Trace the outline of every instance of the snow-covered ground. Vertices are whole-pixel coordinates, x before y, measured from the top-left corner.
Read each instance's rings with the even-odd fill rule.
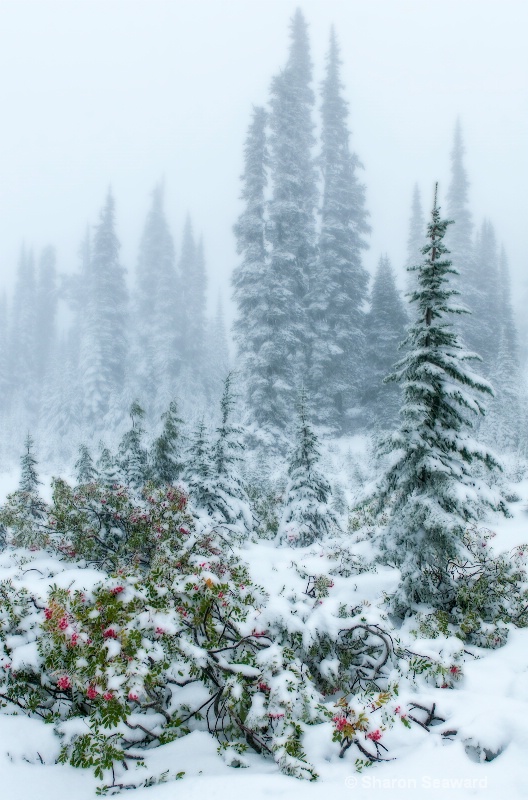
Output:
[[[326,798],[453,798],[528,798],[528,629],[512,630],[506,645],[496,650],[480,651],[480,659],[468,655],[463,666],[463,678],[454,689],[422,688],[421,702],[434,703],[446,722],[428,733],[415,724],[410,731],[402,726],[391,732],[389,755],[395,759],[356,773],[351,750],[340,760],[338,746],[331,741],[331,723],[309,728],[305,741],[306,755],[320,775],[318,782],[309,783],[280,775],[274,763],[251,754],[247,758],[250,767],[235,769],[226,765],[217,752],[217,744],[207,732],[199,731],[149,752],[149,769],[158,774],[166,770],[186,773],[182,780],[135,791],[136,800],[163,800],[178,796],[190,800],[207,797],[219,800],[277,797],[292,800],[322,800]],[[9,800],[92,800],[99,782],[89,771],[54,764],[60,747],[51,727],[25,717],[0,715],[0,796]],[[243,555],[250,565],[254,581],[267,587],[271,608],[279,614],[285,599],[284,586],[303,592],[305,578],[291,564],[299,552],[264,542],[245,548]],[[326,603],[352,602],[353,596],[370,601],[393,586],[398,574],[387,568],[347,578],[337,576]],[[514,487],[520,500],[512,505],[512,519],[489,519],[488,526],[498,533],[493,543],[497,550],[506,550],[528,541],[528,480]],[[69,582],[73,577],[70,564],[68,574],[45,578],[26,564],[24,580],[40,592],[52,581]],[[323,572],[324,553],[300,558],[307,573]],[[0,478],[0,497],[16,487],[17,477],[12,475]],[[0,579],[13,575],[15,571],[11,559],[3,556],[0,560]],[[76,582],[94,581],[93,570],[77,571]],[[481,763],[479,755],[484,749],[499,756]],[[440,735],[447,728],[458,730],[453,742]],[[319,558],[321,569],[313,561]]]

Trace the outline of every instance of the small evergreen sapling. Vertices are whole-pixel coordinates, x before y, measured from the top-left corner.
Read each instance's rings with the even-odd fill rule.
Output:
[[[288,470],[289,479],[285,494],[285,501],[278,532],[278,540],[294,546],[306,546],[325,535],[337,522],[330,508],[331,487],[317,467],[320,457],[317,438],[308,419],[305,397],[303,393],[300,401],[297,427]]]
[[[18,490],[7,497],[6,502],[0,512],[0,538],[8,538],[9,542],[17,546],[28,547],[34,549],[42,544],[43,529],[47,508],[39,493],[38,487],[43,483],[38,479],[37,462],[33,452],[33,440],[28,432],[25,442],[26,451],[21,458],[21,475]],[[10,536],[1,535],[7,529]]]
[[[160,484],[173,484],[180,476],[184,467],[180,451],[181,445],[181,428],[183,421],[178,415],[178,407],[176,402],[172,400],[167,411],[162,415],[163,427],[161,434],[154,442],[151,456],[153,480]]]
[[[130,408],[130,415],[132,423],[131,429],[125,433],[119,446],[118,461],[127,483],[134,488],[137,489],[146,483],[149,478],[148,471],[148,455],[147,451],[143,446],[142,440],[144,432],[141,423],[145,415],[144,411],[138,403],[134,401]]]
[[[81,444],[79,448],[79,453],[78,458],[75,464],[75,471],[77,483],[80,485],[88,484],[96,481],[97,477],[97,471],[93,463],[92,457],[88,448],[85,444]]]
[[[501,468],[491,453],[471,438],[472,418],[484,415],[484,409],[479,394],[493,395],[492,386],[469,369],[466,363],[479,357],[465,351],[451,325],[451,317],[462,310],[451,303],[457,291],[449,287],[449,277],[456,273],[446,256],[448,252],[443,241],[449,221],[441,219],[435,192],[434,204],[421,266],[414,268],[417,273],[417,289],[410,297],[416,308],[416,320],[409,330],[406,342],[408,353],[396,366],[396,370],[387,380],[399,381],[404,386],[400,428],[385,444],[385,453],[396,451],[397,455],[378,488],[377,507],[380,512],[390,506],[392,513],[382,540],[386,560],[400,567],[402,580],[394,600],[394,608],[404,614],[417,603],[427,603],[437,608],[449,610],[456,600],[456,577],[453,564],[465,562],[464,535],[468,524],[477,519],[485,506],[506,511],[502,499],[496,496],[476,478],[473,464],[481,463],[491,470]]]

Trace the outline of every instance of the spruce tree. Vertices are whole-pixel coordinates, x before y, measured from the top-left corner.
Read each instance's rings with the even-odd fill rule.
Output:
[[[322,150],[319,162],[323,179],[323,190],[318,260],[310,285],[307,302],[311,325],[309,391],[318,422],[340,431],[351,429],[351,420],[346,415],[360,403],[361,376],[365,363],[365,317],[363,308],[367,297],[368,274],[362,263],[362,251],[368,247],[364,236],[370,231],[365,204],[365,187],[358,180],[359,159],[350,149],[348,123],[348,105],[343,97],[340,77],[341,61],[335,35],[332,29],[325,79],[322,88]]]
[[[306,21],[298,8],[291,22],[291,41],[288,60],[285,69],[273,79],[271,87],[270,138],[270,167],[272,183],[267,231],[270,250],[269,278],[266,282],[269,303],[268,320],[270,334],[263,347],[262,357],[266,364],[269,388],[258,413],[263,424],[282,432],[288,424],[290,410],[307,370],[309,349],[309,332],[306,308],[306,293],[314,272],[316,251],[315,210],[317,199],[316,174],[312,152],[314,144],[312,113],[315,98],[311,88],[312,70]]]
[[[288,469],[288,482],[284,496],[284,502],[277,537],[278,541],[293,546],[308,546],[329,532],[337,523],[330,506],[331,494],[331,487],[317,467],[320,457],[317,438],[308,418],[305,395],[303,390],[300,401],[297,424]]]
[[[405,337],[407,322],[406,311],[396,284],[393,270],[387,256],[381,256],[372,286],[371,305],[366,321],[367,355],[364,373],[364,386],[363,401],[365,412],[369,425],[384,429],[392,429],[397,422],[400,403],[399,389],[395,385],[383,383],[399,357],[399,347]]]
[[[472,467],[480,462],[490,469],[499,468],[496,460],[486,449],[475,442],[470,434],[474,419],[484,414],[481,395],[493,395],[490,385],[469,369],[467,363],[477,357],[464,350],[452,325],[452,319],[459,309],[451,302],[458,292],[451,288],[449,279],[454,273],[443,239],[450,221],[441,218],[435,191],[435,197],[422,264],[417,269],[417,289],[411,299],[415,306],[416,317],[406,340],[408,351],[390,378],[401,383],[403,388],[400,429],[387,441],[385,451],[398,454],[378,487],[377,510],[390,509],[391,516],[385,530],[382,543],[386,560],[400,567],[401,583],[394,599],[394,608],[403,614],[417,603],[427,603],[437,608],[450,610],[457,590],[452,565],[468,563],[463,541],[466,526],[476,519],[484,506],[504,509],[501,498],[494,499],[489,489],[483,490]]]

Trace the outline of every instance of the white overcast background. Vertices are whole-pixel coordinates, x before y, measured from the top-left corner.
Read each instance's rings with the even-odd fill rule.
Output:
[[[413,183],[418,182],[426,209],[430,207],[435,180],[445,192],[449,178],[449,157],[456,118],[461,116],[475,222],[489,216],[510,257],[516,300],[519,304],[527,271],[526,245],[528,178],[528,2],[517,0],[191,0],[0,0],[0,281],[11,288],[21,243],[39,249],[49,243],[56,245],[61,272],[77,268],[77,250],[87,224],[95,224],[110,184],[116,197],[118,234],[122,244],[122,261],[132,280],[140,236],[153,186],[163,177],[166,188],[166,207],[178,251],[185,214],[189,211],[197,233],[203,233],[213,304],[219,290],[227,303],[230,295],[229,279],[236,257],[232,226],[240,209],[239,199],[244,140],[253,104],[266,104],[271,79],[287,62],[289,19],[300,5],[309,25],[316,92],[322,80],[330,27],[334,23],[342,51],[343,78],[350,107],[351,144],[363,162],[372,229],[367,264],[371,271],[384,251],[399,269],[404,259]]]

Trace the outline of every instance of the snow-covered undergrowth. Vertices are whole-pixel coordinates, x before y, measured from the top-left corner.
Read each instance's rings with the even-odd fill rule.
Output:
[[[349,515],[348,529],[305,548],[278,547],[271,539],[228,539],[228,528],[208,528],[204,516],[192,519],[183,493],[152,490],[139,501],[121,488],[78,492],[57,481],[46,518],[46,541],[8,542],[0,557],[1,617],[0,760],[11,796],[26,797],[17,787],[38,785],[44,799],[57,782],[76,798],[92,797],[98,786],[147,786],[182,776],[186,798],[214,790],[214,797],[275,794],[296,798],[359,789],[367,797],[438,788],[457,798],[487,787],[487,796],[521,795],[520,754],[528,742],[528,671],[520,546],[525,542],[527,482],[512,487],[512,519],[488,519],[470,540],[473,547],[506,555],[494,584],[488,572],[483,592],[477,592],[479,574],[468,578],[467,616],[454,621],[425,608],[402,623],[387,616],[385,600],[398,587],[399,571],[376,563],[372,536],[377,532],[366,511]],[[109,554],[87,542],[94,523],[86,508],[112,516],[117,531],[126,519],[130,544]],[[325,457],[350,487],[346,451],[335,445]],[[488,628],[472,629],[470,616],[476,610],[489,616]],[[162,785],[149,789],[150,797],[176,791]],[[281,774],[319,779],[306,785]],[[145,564],[130,556],[140,542]],[[27,535],[27,531],[10,529],[11,537]],[[75,542],[65,532],[81,531]],[[361,480],[369,477],[365,464]]]

